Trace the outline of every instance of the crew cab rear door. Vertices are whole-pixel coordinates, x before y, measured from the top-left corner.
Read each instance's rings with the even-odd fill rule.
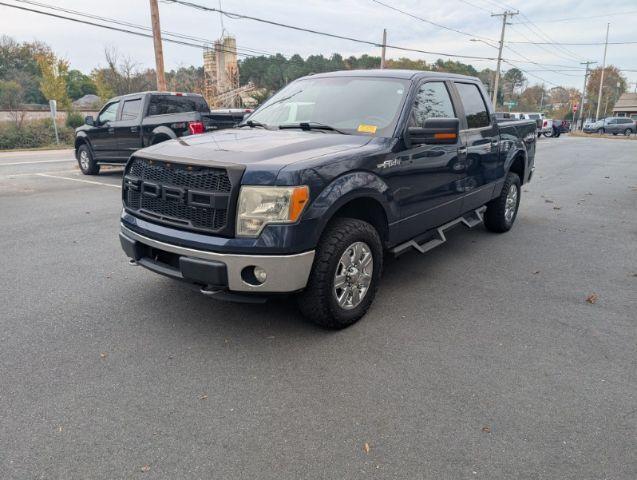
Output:
[[[134,152],[142,147],[140,127],[142,117],[143,95],[137,96],[126,97],[122,99],[122,106],[120,110],[119,118],[114,122],[115,134],[117,141],[117,156],[123,159],[127,159]]]
[[[491,200],[495,181],[504,176],[503,163],[500,159],[499,131],[495,118],[488,106],[483,90],[475,83],[454,81],[455,88],[463,114],[461,118],[461,129],[460,136],[467,149],[466,168],[466,174],[461,187],[463,199],[462,204],[462,214],[479,207]]]

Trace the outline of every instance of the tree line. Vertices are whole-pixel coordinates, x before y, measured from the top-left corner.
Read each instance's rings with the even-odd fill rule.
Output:
[[[50,47],[42,42],[18,42],[4,35],[0,40],[0,108],[15,109],[24,104],[44,104],[53,97],[62,109],[71,108],[72,102],[88,94],[98,95],[101,103],[114,96],[139,91],[156,89],[155,71],[151,68],[143,68],[136,62],[112,49],[104,50],[104,64],[86,73],[71,68],[68,61],[56,56]],[[260,102],[291,81],[308,74],[342,70],[380,68],[380,56],[366,55],[345,57],[336,53],[330,56],[312,55],[304,58],[297,54],[287,57],[281,54],[245,58],[239,61],[240,84],[251,82],[258,88],[254,96]],[[516,111],[544,111],[557,118],[570,118],[573,103],[578,103],[582,93],[575,89],[558,86],[550,88],[539,83],[531,84],[521,69],[511,68],[503,73],[498,90],[498,104],[502,110],[504,102],[514,102]],[[404,58],[386,60],[386,68],[421,70],[454,73],[478,77],[490,92],[495,72],[488,68],[478,70],[472,65],[457,61],[439,59],[434,62]],[[169,90],[204,93],[204,72],[202,66],[189,66],[165,72]],[[627,87],[627,81],[615,66],[607,66],[605,73],[602,113],[610,114],[615,103]],[[601,67],[591,72],[587,90],[590,105],[596,106]]]

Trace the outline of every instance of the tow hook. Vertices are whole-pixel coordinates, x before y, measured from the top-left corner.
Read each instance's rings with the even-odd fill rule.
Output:
[[[138,265],[137,261],[131,258],[130,258],[128,262],[129,265],[132,266],[138,266]]]

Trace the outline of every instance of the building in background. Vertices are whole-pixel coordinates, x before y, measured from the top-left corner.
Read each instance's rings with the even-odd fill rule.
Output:
[[[620,96],[613,109],[613,116],[624,117],[630,117],[637,120],[637,93],[625,93]]]

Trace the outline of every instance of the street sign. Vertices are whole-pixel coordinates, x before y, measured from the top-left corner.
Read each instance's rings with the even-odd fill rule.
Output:
[[[56,140],[56,144],[59,144],[59,139],[56,120],[57,110],[57,104],[56,100],[52,99],[50,100],[49,101],[50,111],[54,128]]]

